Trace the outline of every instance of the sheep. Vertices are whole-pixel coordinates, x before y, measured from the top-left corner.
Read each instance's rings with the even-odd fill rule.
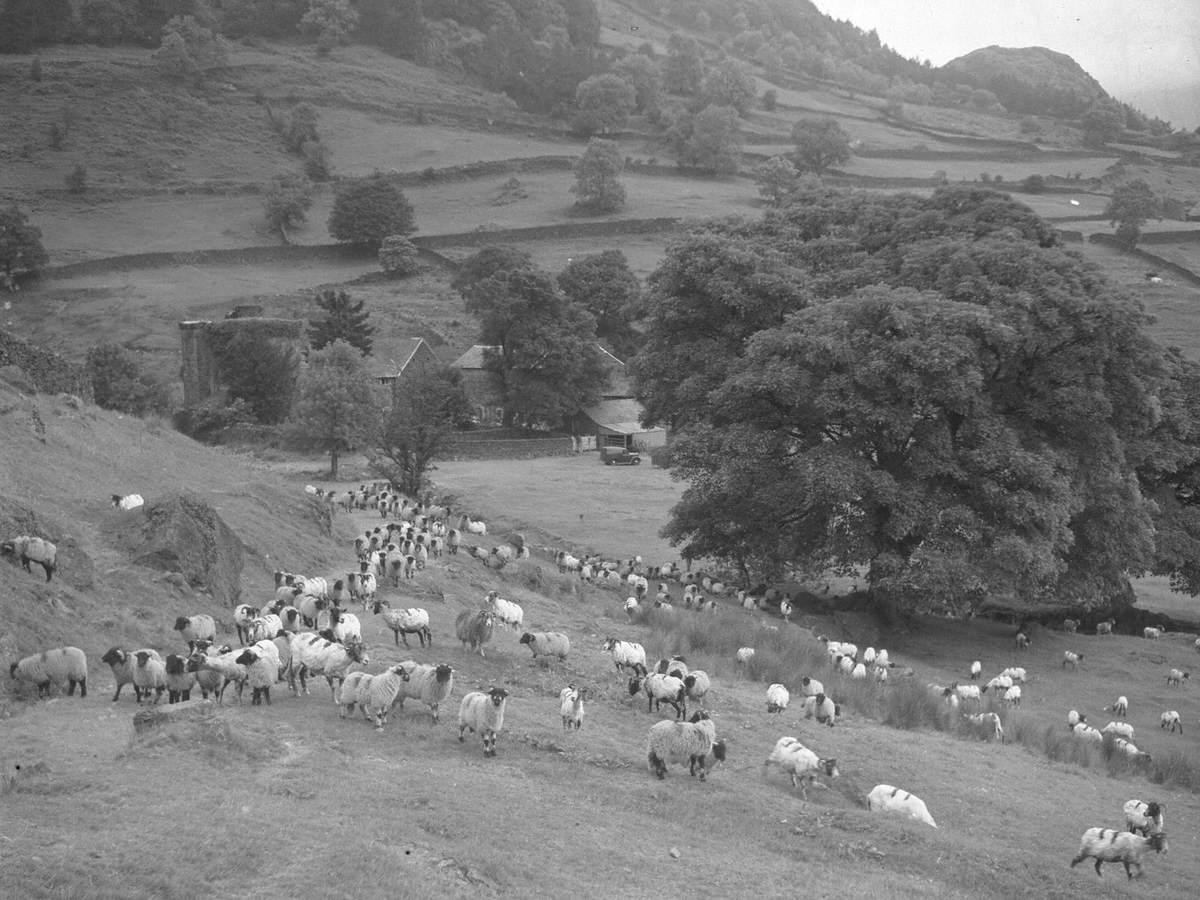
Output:
[[[292,665],[289,670],[289,684],[294,693],[309,694],[306,675],[325,675],[334,702],[338,701],[337,691],[351,666],[357,664],[369,664],[369,656],[365,645],[359,640],[351,639],[345,644],[339,644],[312,633],[299,633],[291,636]],[[298,673],[300,681],[300,691],[297,690],[295,680]]]
[[[642,644],[628,641],[621,641],[608,636],[603,645],[603,650],[609,653],[613,660],[616,669],[619,673],[625,667],[636,670],[637,666],[646,667],[646,653]]]
[[[262,640],[271,639],[284,630],[283,623],[279,616],[274,614],[259,615],[251,621],[248,636],[250,643],[256,643]]]
[[[1019,706],[1021,701],[1022,688],[1018,685],[1013,685],[1006,690],[1002,699],[1011,706]]]
[[[1126,722],[1121,722],[1111,721],[1101,729],[1102,733],[1116,735],[1131,741],[1134,740],[1134,727],[1130,724]]]
[[[1111,635],[1113,626],[1115,625],[1115,620],[1109,619],[1096,624],[1095,635]]]
[[[867,677],[867,672],[866,667],[862,662],[855,664],[851,673],[851,678],[855,680],[865,680]]]
[[[692,669],[683,677],[686,698],[693,701],[700,702],[710,689],[711,683],[709,676],[703,670]]]
[[[141,495],[136,493],[128,495],[112,494],[110,498],[113,508],[123,511],[127,511],[133,509],[143,506],[144,500]]]
[[[1068,664],[1074,669],[1083,658],[1084,654],[1075,652],[1070,650],[1065,650],[1061,666],[1065,669]]]
[[[840,707],[822,692],[814,696],[806,698],[804,704],[805,718],[816,718],[818,722],[832,727],[840,713]]]
[[[258,617],[258,611],[252,606],[248,604],[241,604],[234,609],[234,620],[237,634],[240,645],[244,646],[248,641],[250,624],[254,618]]]
[[[868,809],[874,812],[889,812],[901,814],[918,820],[936,829],[938,826],[928,811],[925,803],[913,794],[887,784],[879,784],[874,787],[867,796]]]
[[[1165,804],[1156,801],[1144,802],[1135,798],[1127,801],[1123,806],[1127,830],[1132,833],[1148,837],[1151,833],[1159,833],[1165,831],[1164,818]]]
[[[973,714],[964,714],[964,719],[973,725],[984,740],[989,741],[999,738],[1002,744],[1006,741],[1000,717],[994,712]]]
[[[135,662],[133,670],[133,681],[135,688],[140,689],[140,697],[149,697],[150,693],[154,692],[153,704],[157,704],[166,688],[166,674],[165,663],[158,654],[145,650],[135,652]]]
[[[1153,759],[1148,752],[1142,751],[1131,741],[1119,737],[1113,739],[1113,747],[1115,751],[1121,753],[1136,763],[1150,763]]]
[[[164,663],[166,675],[166,686],[169,704],[190,700],[190,692],[196,681],[196,674],[186,670],[187,657],[176,654],[169,654],[165,659]]]
[[[1190,679],[1190,673],[1182,671],[1178,669],[1172,668],[1166,678],[1167,685],[1172,685],[1181,686],[1183,681]]]
[[[782,683],[772,683],[767,689],[766,696],[768,713],[779,713],[787,708],[790,698],[787,688]]]
[[[1065,618],[1062,625],[1064,632],[1071,634],[1075,634],[1080,624],[1078,620],[1071,618]]]
[[[980,660],[976,660],[971,663],[970,670],[970,680],[978,680],[980,679],[982,668]]]
[[[1031,642],[1029,637],[1023,631],[1019,631],[1015,636],[1014,641],[1017,650],[1027,650]]]
[[[980,693],[985,693],[990,689],[996,689],[999,693],[1013,686],[1013,681],[1011,677],[998,675],[989,680],[989,682],[980,688]]]
[[[405,699],[410,698],[420,701],[429,707],[435,724],[439,721],[439,705],[449,697],[453,690],[453,668],[446,664],[418,664],[410,659],[401,663],[407,674],[407,678],[395,700],[402,708]]]
[[[500,598],[498,592],[493,590],[487,594],[486,603],[493,610],[497,622],[507,629],[520,629],[523,625],[523,609],[519,604]]]
[[[1167,729],[1173,733],[1178,729],[1179,733],[1183,733],[1181,718],[1178,711],[1170,710],[1172,711],[1164,711],[1160,716],[1160,728]]]
[[[977,703],[981,702],[982,691],[979,685],[960,685],[956,682],[945,689],[944,695],[952,695],[956,697],[961,701],[973,701]]]
[[[877,651],[875,662],[876,666],[888,668],[892,666],[887,649],[881,649]]]
[[[1194,646],[1197,651],[1200,652],[1200,637],[1198,637],[1194,642]]]
[[[230,684],[238,684],[238,699],[240,704],[242,688],[247,676],[246,667],[236,662],[236,658],[244,651],[240,649],[211,656],[198,648],[188,657],[187,670],[194,673],[205,698],[209,692],[215,694],[218,703],[223,702],[223,694]]]
[[[80,687],[80,698],[86,697],[87,659],[83,651],[73,646],[68,646],[44,651],[31,655],[11,664],[9,677],[31,683],[37,686],[39,698],[49,695],[51,682],[57,684],[61,690],[65,688],[68,696],[73,696],[76,685]]]
[[[735,658],[738,665],[748,665],[755,654],[754,648],[750,647],[741,647],[736,651]]]
[[[533,632],[524,632],[519,640],[519,643],[528,645],[532,653],[533,658],[537,658],[539,654],[557,657],[561,660],[565,660],[570,650],[570,642],[567,635],[559,632]]]
[[[391,609],[389,600],[374,600],[372,608],[375,615],[382,614],[386,625],[393,633],[395,646],[399,647],[402,639],[405,647],[409,648],[406,635],[411,633],[417,635],[422,648],[424,648],[427,640],[432,648],[432,636],[430,628],[428,612],[423,608]]]
[[[252,687],[252,698],[251,705],[260,705],[264,699],[270,706],[270,687],[277,681],[279,663],[277,649],[268,640],[243,650],[233,661],[246,668],[246,679]],[[271,647],[269,652],[265,647]]]
[[[630,596],[624,603],[624,610],[627,616],[631,620],[634,618],[639,608],[638,598]],[[661,605],[657,599],[656,600],[656,605]]]
[[[362,640],[361,623],[357,616],[352,613],[342,611],[340,607],[334,606],[329,611],[329,627],[335,641],[343,644],[352,639]]]
[[[806,747],[796,737],[786,736],[778,740],[769,756],[764,760],[763,767],[774,764],[790,776],[792,788],[799,787],[803,799],[807,801],[807,787],[814,785],[817,773],[824,773],[827,777],[834,778],[840,777],[835,758],[823,759]]]
[[[1077,724],[1086,723],[1086,716],[1073,709],[1068,712],[1067,720],[1069,729],[1073,729]]]
[[[364,681],[368,686],[374,675],[361,670],[356,670],[347,674],[343,682],[341,696],[339,702],[339,719],[353,714],[355,706],[359,701],[359,692],[363,687]],[[364,701],[361,708],[366,716],[366,706]],[[369,700],[369,693],[363,696]]]
[[[489,609],[472,610],[463,610],[456,618],[456,634],[459,640],[473,651],[477,649],[482,659],[484,656],[483,644],[491,639],[494,626],[494,613]]]
[[[469,730],[481,736],[485,757],[494,757],[496,753],[496,742],[503,725],[504,715],[508,691],[501,687],[492,687],[488,692],[474,691],[464,696],[460,704],[458,720],[459,724],[459,741],[464,742],[464,731]]]
[[[685,658],[676,654],[669,658],[660,658],[656,663],[652,671],[673,676],[682,680],[688,673],[688,669]]]
[[[1022,667],[1010,667],[1005,669],[1000,673],[1000,677],[1006,677],[1011,679],[1013,683],[1025,683],[1027,679],[1026,669]]]
[[[824,688],[821,682],[804,675],[801,680],[801,684],[802,692],[805,697],[815,696],[824,692]]]
[[[1165,832],[1156,832],[1147,837],[1131,833],[1098,827],[1093,827],[1085,831],[1081,839],[1080,849],[1070,863],[1071,867],[1090,857],[1094,858],[1097,875],[1102,877],[1101,866],[1103,862],[1122,862],[1129,880],[1133,878],[1132,867],[1136,867],[1138,877],[1142,874],[1142,858],[1148,846],[1159,853],[1166,852],[1168,847]]]
[[[560,691],[560,714],[564,731],[577,730],[581,729],[584,715],[583,701],[587,689],[577,688],[573,685],[569,685]]]
[[[686,687],[681,679],[674,676],[654,672],[645,676],[635,675],[630,679],[628,687],[630,696],[636,695],[639,691],[644,692],[647,697],[647,711],[660,709],[663,702],[669,703],[675,710],[677,719],[686,718]]]
[[[1155,627],[1150,627],[1148,626],[1143,628],[1143,635],[1145,639],[1160,640],[1162,633],[1162,629]]]
[[[1092,727],[1081,721],[1072,728],[1074,736],[1081,739],[1089,740],[1100,744],[1103,740],[1103,735],[1101,731]]]
[[[374,721],[377,730],[382,730],[388,714],[396,700],[403,685],[410,677],[403,664],[397,664],[374,676],[366,688],[367,702],[364,711],[368,718]],[[359,691],[356,687],[356,700]],[[343,687],[343,698],[345,692]]]
[[[133,668],[136,661],[135,656],[136,651],[124,651],[117,647],[111,647],[101,658],[101,662],[109,665],[116,682],[116,688],[112,701],[117,702],[123,685],[133,683]],[[134,690],[140,703],[140,689],[135,685]],[[158,655],[157,651],[145,649],[142,651]]]
[[[195,649],[196,641],[201,639],[214,640],[216,634],[215,623],[212,616],[205,614],[201,614],[188,617],[179,616],[174,623],[173,630],[179,631],[182,638],[187,642],[189,653]]]
[[[56,569],[57,547],[51,541],[35,536],[21,535],[11,540],[0,543],[0,554],[17,556],[25,572],[30,572],[30,562],[35,562],[41,565],[44,571],[46,583],[50,581],[52,574]]]
[[[649,730],[647,744],[647,762],[649,771],[661,780],[665,778],[668,764],[687,761],[690,775],[695,775],[698,769],[700,782],[706,780],[708,757],[715,744],[715,724],[705,710],[696,711],[689,722],[682,722],[666,720],[655,723]],[[724,753],[716,753],[716,758],[723,761]]]
[[[486,523],[482,520],[473,520],[467,514],[463,514],[460,518],[458,528],[462,531],[481,536],[486,536],[487,532],[487,528]]]

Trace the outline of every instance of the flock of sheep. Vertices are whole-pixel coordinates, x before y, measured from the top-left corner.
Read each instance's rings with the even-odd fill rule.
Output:
[[[252,705],[270,704],[270,687],[286,680],[294,695],[308,694],[308,676],[325,677],[341,718],[352,717],[356,709],[381,730],[391,710],[411,698],[427,706],[437,724],[440,705],[452,695],[455,672],[451,666],[405,660],[372,675],[359,617],[349,610],[353,601],[380,618],[398,646],[412,634],[431,649],[434,639],[426,609],[395,609],[376,593],[385,580],[397,585],[443,554],[458,554],[464,533],[487,534],[484,522],[461,515],[457,528],[447,527],[447,508],[419,504],[385,489],[364,486],[358,491],[321,495],[344,509],[375,509],[394,520],[355,538],[356,571],[332,579],[277,572],[275,596],[261,608],[245,604],[233,611],[240,647],[217,646],[216,622],[208,615],[180,616],[174,625],[188,651],[161,655],[157,650],[112,648],[101,658],[114,672],[116,702],[125,684],[132,684],[137,703],[188,700],[193,689],[221,701],[227,688],[235,686],[239,702],[247,682],[252,690]],[[649,712],[668,705],[676,714],[649,727],[646,744],[647,768],[660,779],[672,764],[685,766],[702,781],[727,755],[705,701],[714,679],[677,656],[649,665],[643,645],[609,637],[602,646],[620,673],[628,672],[628,696],[645,695]],[[653,604],[671,606],[668,580],[683,584],[683,605],[696,610],[714,609],[716,596],[732,596],[746,608],[773,609],[786,620],[791,614],[790,598],[775,591],[736,592],[717,581],[666,566],[647,570],[638,559],[620,562],[578,558],[559,550],[554,557],[560,571],[577,573],[582,579],[633,591],[624,605],[631,618],[650,595],[650,575],[659,580]],[[496,628],[519,633],[518,645],[528,646],[533,656],[565,660],[573,648],[566,633],[525,631],[523,608],[491,590],[477,608],[463,609],[454,624],[458,641],[481,657]],[[1132,878],[1147,848],[1166,852],[1162,804],[1131,799],[1125,806],[1126,830],[1089,828],[1071,865],[1094,857],[1098,874],[1103,861],[1121,861]],[[31,655],[11,665],[10,676],[36,685],[40,698],[55,683],[69,695],[86,696],[87,660],[78,648],[64,647]],[[485,756],[493,756],[503,727],[508,690],[494,686],[465,694],[458,707],[459,741],[468,730],[480,736]],[[823,757],[792,736],[782,736],[763,762],[785,773],[804,800],[819,776],[839,778],[837,759]],[[1027,676],[1024,667],[1010,667],[981,685],[982,666],[977,660],[969,669],[969,684],[929,685],[951,707],[980,702],[988,690],[1015,707]],[[833,671],[850,679],[886,682],[893,666],[887,651],[822,638]],[[903,815],[938,828],[923,800],[900,788],[880,783],[865,797],[869,810]],[[1133,746],[1133,727],[1116,719],[1099,731],[1086,724],[1086,716],[1072,709],[1067,720],[1077,736],[1092,740],[1113,734],[1114,745],[1135,759],[1150,758]],[[0,545],[0,549],[18,557],[27,572],[32,561],[42,565],[48,582],[55,567],[55,547],[45,539],[24,535]],[[833,727],[842,711],[815,677],[802,678],[804,716]],[[587,690],[570,683],[559,692],[561,724],[568,731],[582,728]],[[1005,739],[1000,718],[995,712],[961,712],[985,739]],[[492,566],[529,555],[520,542],[471,555]],[[791,699],[784,684],[773,683],[766,688],[766,713],[786,711]],[[1181,716],[1174,710],[1162,712],[1161,728],[1182,731]],[[1122,695],[1110,708],[1120,720],[1127,716],[1129,701]],[[735,660],[741,667],[753,660],[754,647],[742,647]],[[1190,675],[1172,668],[1167,684],[1181,685]],[[1067,650],[1062,665],[1078,666],[1084,655]],[[136,509],[137,502],[113,495],[114,507]],[[1017,650],[1028,649],[1030,639],[1022,632],[1016,639]]]

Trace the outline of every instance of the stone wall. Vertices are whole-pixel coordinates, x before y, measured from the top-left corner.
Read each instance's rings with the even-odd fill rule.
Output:
[[[91,380],[83,367],[71,363],[54,352],[36,346],[0,329],[0,366],[14,366],[20,369],[40,393],[65,393],[74,394],[90,402],[93,398]]]
[[[200,404],[218,393],[221,381],[219,360],[214,350],[214,337],[218,340],[230,338],[237,334],[250,334],[263,340],[283,340],[298,342],[305,338],[305,322],[301,320],[255,317],[229,318],[216,323],[205,320],[187,321],[179,323],[182,359],[180,376],[183,384],[185,407],[192,407]]]

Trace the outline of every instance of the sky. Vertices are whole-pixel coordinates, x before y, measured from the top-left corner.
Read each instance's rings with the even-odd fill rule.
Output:
[[[1176,128],[1200,126],[1200,0],[812,0],[820,10],[836,19],[848,20],[863,30],[876,29],[881,41],[907,57],[927,59],[936,66],[981,47],[996,45],[1007,47],[1042,46],[1069,55],[1112,96],[1172,122]]]

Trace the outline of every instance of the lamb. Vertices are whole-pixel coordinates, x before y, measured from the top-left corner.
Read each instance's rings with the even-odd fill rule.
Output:
[[[965,714],[964,719],[971,723],[977,730],[979,734],[984,740],[989,741],[999,738],[1002,744],[1006,741],[1000,717],[994,712],[973,714]]]
[[[1150,627],[1148,626],[1143,628],[1143,636],[1148,639],[1159,640],[1162,634],[1162,629],[1155,627]]]
[[[799,787],[803,799],[807,801],[807,788],[815,783],[816,775],[820,772],[831,778],[839,777],[836,758],[821,759],[811,750],[807,748],[795,737],[786,736],[780,738],[763,764],[764,768],[771,764],[775,764],[784,772],[790,775],[792,787]]]
[[[822,692],[814,696],[806,698],[804,705],[805,718],[816,718],[818,722],[832,727],[840,713],[840,707]]]
[[[1074,669],[1083,658],[1084,654],[1074,652],[1070,650],[1065,650],[1062,662],[1062,667],[1065,668],[1069,664]]]
[[[44,651],[31,655],[11,664],[9,677],[37,685],[39,698],[49,695],[51,682],[57,684],[61,690],[65,688],[68,696],[73,696],[76,685],[80,687],[80,698],[86,697],[87,661],[84,652],[73,645]]]
[[[158,654],[145,650],[135,652],[135,662],[133,670],[133,682],[141,697],[149,697],[150,693],[154,692],[153,704],[157,704],[166,688],[166,674],[165,663]]]
[[[407,649],[407,634],[416,634],[423,649],[427,640],[432,648],[432,639],[428,613],[424,608],[391,609],[388,600],[375,600],[372,607],[374,614],[382,614],[387,627],[393,631],[395,645],[399,647],[402,639]]]
[[[252,698],[251,705],[261,705],[264,699],[270,706],[270,687],[277,681],[279,664],[277,649],[269,640],[243,650],[233,661],[246,668],[246,679],[252,687]],[[270,646],[270,651],[266,650]]]
[[[1172,668],[1166,678],[1167,685],[1172,685],[1181,686],[1183,681],[1190,679],[1190,673],[1182,671],[1178,669]]]
[[[528,645],[535,659],[540,655],[555,656],[561,660],[565,660],[570,650],[570,641],[566,634],[555,632],[546,633],[542,632],[524,632],[519,640],[520,644]]]
[[[504,628],[517,629],[523,627],[523,609],[519,604],[500,598],[498,592],[493,590],[487,594],[486,603],[493,610],[496,619]]]
[[[213,617],[205,613],[188,617],[179,616],[174,623],[173,630],[179,631],[182,638],[187,642],[189,653],[195,650],[196,640],[215,640],[216,631]]]
[[[970,679],[974,681],[980,679],[982,668],[980,660],[974,660],[970,667]]]
[[[373,677],[367,687],[367,702],[364,711],[369,719],[374,719],[376,730],[382,730],[388,714],[396,700],[403,685],[408,679],[408,673],[403,664],[398,664]],[[343,698],[345,693],[343,686]]]
[[[700,782],[706,781],[708,754],[715,749],[715,724],[705,711],[696,711],[690,721],[684,722],[666,720],[655,723],[648,732],[647,753],[648,769],[661,780],[665,778],[668,764],[687,762],[690,775],[695,775],[698,769]],[[723,754],[717,754],[717,759],[724,759]]]
[[[1142,858],[1148,846],[1159,853],[1166,852],[1168,847],[1165,832],[1156,832],[1146,837],[1131,833],[1096,827],[1092,827],[1083,833],[1079,851],[1070,863],[1071,867],[1090,857],[1095,859],[1095,868],[1098,876],[1102,876],[1101,869],[1102,862],[1122,862],[1129,880],[1135,876],[1132,867],[1136,867],[1138,877],[1142,874]]]
[[[790,698],[789,693],[784,685],[780,683],[772,683],[767,689],[766,696],[768,713],[779,713],[787,708]]]
[[[889,812],[901,814],[918,820],[936,829],[938,826],[928,811],[925,803],[913,794],[887,784],[879,784],[873,788],[867,797],[868,808],[874,812]]]
[[[1181,718],[1178,711],[1171,710],[1163,712],[1160,717],[1160,728],[1167,729],[1172,733],[1178,729],[1179,733],[1183,733]]]
[[[341,696],[339,702],[339,718],[344,718],[348,715],[352,715],[356,704],[360,705],[365,717],[369,718],[366,712],[366,707],[369,700],[369,685],[374,675],[360,670],[356,670],[347,674],[343,682]]]
[[[669,703],[675,710],[677,719],[686,718],[686,687],[681,679],[673,676],[655,672],[644,677],[636,675],[629,680],[629,693],[632,697],[640,691],[644,692],[648,698],[647,711],[660,709],[663,702]]]
[[[494,625],[494,613],[489,609],[472,610],[468,609],[461,612],[456,619],[456,634],[459,640],[473,651],[477,649],[482,659],[484,657],[483,644],[491,639]]]
[[[627,641],[621,641],[609,636],[603,644],[603,650],[611,655],[616,669],[619,673],[625,667],[636,670],[639,665],[644,669],[646,665],[646,655],[644,647],[639,643]]]
[[[711,685],[710,678],[704,670],[694,669],[689,671],[683,680],[684,680],[686,699],[699,702],[707,695]]]
[[[560,714],[564,730],[569,731],[573,728],[577,730],[581,729],[584,715],[583,701],[587,689],[577,688],[573,685],[569,685],[560,691]]]
[[[1113,713],[1122,717],[1127,717],[1128,701],[1126,695],[1120,695],[1110,708]]]
[[[176,654],[170,654],[165,658],[166,684],[169,705],[190,700],[190,692],[196,681],[196,674],[186,670],[187,657]]]
[[[1126,722],[1121,722],[1111,721],[1101,729],[1102,733],[1107,734],[1113,734],[1124,738],[1130,741],[1134,740],[1134,727],[1130,724]]]
[[[35,562],[41,565],[45,573],[46,582],[50,582],[52,574],[56,569],[57,547],[51,541],[35,536],[21,535],[11,540],[0,543],[0,554],[17,556],[25,572],[30,572],[30,562]]]
[[[474,691],[464,696],[460,704],[459,717],[459,741],[464,742],[464,732],[468,729],[481,736],[485,757],[496,756],[496,741],[503,726],[504,715],[508,691],[501,687],[493,687],[488,692]]]
[[[143,506],[144,500],[141,495],[137,493],[123,496],[119,494],[111,494],[111,500],[112,506],[116,509],[126,511]]]
[[[109,665],[117,685],[112,701],[117,702],[123,685],[133,683],[133,669],[136,662],[135,654],[137,651],[124,651],[117,647],[112,647],[101,657],[101,661]],[[140,703],[140,689],[135,684],[134,691]],[[147,648],[142,651],[158,656],[158,652]]]
[[[741,647],[736,651],[735,658],[736,662],[740,665],[748,665],[755,654],[754,648],[750,647]]]
[[[453,689],[453,668],[446,664],[418,664],[411,660],[401,662],[407,674],[407,678],[395,700],[402,708],[405,699],[410,698],[420,701],[429,707],[435,724],[439,721],[439,704],[448,699]]]
[[[1165,804],[1154,801],[1144,802],[1139,799],[1130,799],[1122,806],[1128,832],[1145,836],[1164,831],[1164,818]]]
[[[822,683],[805,675],[801,680],[802,693],[805,697],[814,696],[818,694],[822,694],[824,690]]]

